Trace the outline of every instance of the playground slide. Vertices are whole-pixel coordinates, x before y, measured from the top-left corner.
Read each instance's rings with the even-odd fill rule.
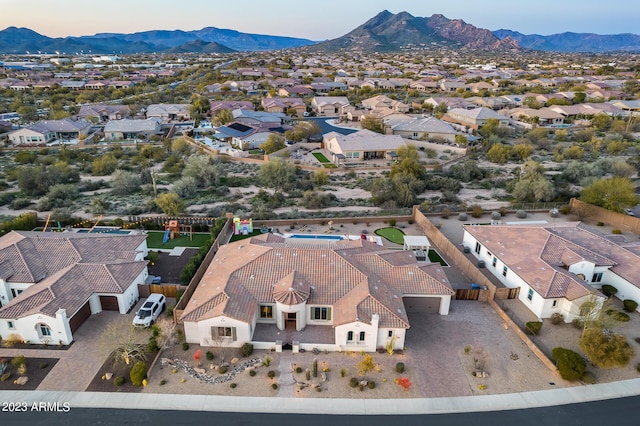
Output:
[[[168,230],[166,230],[164,234],[163,240],[163,244],[165,244],[167,243],[169,239],[170,231]]]

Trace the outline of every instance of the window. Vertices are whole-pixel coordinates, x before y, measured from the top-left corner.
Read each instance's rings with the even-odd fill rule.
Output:
[[[236,341],[237,340],[236,335],[236,327],[212,327],[212,339],[220,339]]]
[[[21,294],[24,291],[21,289],[11,289],[12,297],[14,298]]]
[[[481,246],[479,242],[476,242],[475,251],[478,254],[480,254],[481,248]]]
[[[557,307],[558,302],[557,300],[553,300],[552,307]]]
[[[15,329],[15,326],[13,321],[7,321],[7,325],[8,329]]]
[[[273,317],[273,307],[269,305],[260,305],[260,318],[267,319],[272,319]]]
[[[40,333],[42,337],[50,337],[51,335],[51,329],[46,325],[40,325]]]
[[[391,337],[389,338],[393,337],[393,332],[394,331],[390,330],[388,332],[388,337]]]
[[[494,255],[492,262],[492,266],[495,268],[497,263],[497,259]]]
[[[506,265],[505,267],[504,265],[502,274],[505,278],[507,275],[508,269]]]
[[[327,307],[313,307],[315,308],[311,308],[311,319],[314,320],[331,320],[331,308]]]
[[[364,342],[365,340],[365,335],[366,335],[364,331],[363,331],[359,333],[359,340],[360,342]]]
[[[601,272],[597,273],[594,273],[592,277],[592,282],[598,283],[602,281],[603,273]]]
[[[490,259],[492,257],[492,253],[488,251],[487,250],[487,255]]]
[[[353,336],[354,338],[353,333],[354,335],[353,331],[348,331],[347,336],[347,342],[352,342],[353,340]]]
[[[533,289],[529,289],[527,299],[530,301],[532,301],[533,296],[534,292]]]

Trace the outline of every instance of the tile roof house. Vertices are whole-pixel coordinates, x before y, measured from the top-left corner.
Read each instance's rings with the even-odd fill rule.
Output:
[[[525,224],[482,226],[464,225],[463,245],[479,260],[483,260],[488,270],[508,288],[520,288],[519,298],[538,318],[547,318],[556,313],[561,313],[567,323],[579,315],[579,307],[587,298],[596,297],[602,300],[602,296],[597,290],[605,284],[613,285],[619,290],[615,297],[640,301],[640,243],[615,240],[593,232],[579,223],[557,224]]]
[[[325,116],[334,117],[343,115],[343,110],[350,105],[348,98],[340,96],[335,97],[323,96],[317,96],[312,99],[311,103],[311,107],[318,116]]]
[[[127,140],[146,139],[153,135],[162,134],[160,119],[155,117],[142,120],[136,120],[126,119],[110,121],[104,126],[104,134],[106,140],[118,141]]]
[[[154,117],[159,118],[166,123],[174,121],[182,121],[190,119],[190,104],[152,104],[147,107],[146,113],[146,117],[150,118]]]
[[[288,110],[292,109],[298,117],[302,117],[306,111],[307,107],[303,100],[299,98],[279,98],[275,97],[273,98],[263,98],[261,103],[265,111],[269,112],[278,113],[282,113],[287,114]]]
[[[301,331],[310,326],[320,326],[334,331],[328,342],[308,342],[308,349],[374,351],[392,341],[397,349],[402,348],[409,323],[407,313],[413,306],[431,303],[432,311],[444,315],[448,314],[450,300],[454,292],[440,264],[418,263],[412,251],[390,251],[375,243],[359,239],[324,243],[319,240],[309,243],[272,234],[263,235],[222,246],[219,250],[181,315],[184,325],[186,341],[204,346],[226,345],[236,347],[250,341],[258,348],[274,348],[276,341],[256,341],[254,334],[260,328]]]
[[[90,315],[106,310],[116,310],[124,314],[134,306],[139,297],[137,284],[143,284],[148,276],[147,263],[144,258],[147,254],[146,235],[114,235],[66,232],[52,233],[13,231],[0,238],[0,336],[5,339],[14,334],[31,343],[42,343],[69,344],[73,339],[73,333]]]
[[[103,123],[112,120],[119,120],[131,116],[131,111],[128,105],[119,105],[97,104],[92,105],[82,105],[77,116],[80,118],[85,119],[95,118],[99,122]]]
[[[405,116],[405,118],[387,119],[383,119],[385,131],[390,132],[394,135],[398,135],[404,138],[413,139],[441,139],[450,142],[454,142],[457,131],[449,124],[434,117],[415,117]]]
[[[328,150],[332,157],[332,161],[338,163],[359,162],[377,159],[394,159],[397,155],[397,150],[406,146],[404,139],[398,135],[384,135],[365,129],[346,135],[340,134],[336,132],[330,132],[323,135],[323,146]]]
[[[500,126],[508,126],[509,122],[508,118],[488,108],[482,107],[469,110],[461,108],[454,108],[449,110],[442,118],[442,120],[477,130],[485,124],[490,119],[494,119],[498,120]]]
[[[80,136],[88,134],[91,128],[91,123],[82,119],[76,120],[67,118],[59,120],[42,120],[18,130],[9,133],[8,137],[14,145],[34,144],[37,145],[56,142],[56,140],[60,143],[77,142]]]

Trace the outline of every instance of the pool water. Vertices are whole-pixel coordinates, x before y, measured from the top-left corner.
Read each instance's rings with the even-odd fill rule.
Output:
[[[340,240],[344,239],[344,237],[335,235],[315,235],[297,234],[293,234],[289,236],[289,238],[300,239],[314,239],[335,240]]]

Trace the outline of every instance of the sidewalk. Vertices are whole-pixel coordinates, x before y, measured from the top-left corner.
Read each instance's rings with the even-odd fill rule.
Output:
[[[7,402],[25,402],[30,405],[35,402],[69,403],[71,409],[80,408],[156,409],[160,407],[164,410],[276,413],[379,415],[442,414],[449,413],[497,411],[563,405],[640,395],[640,379],[619,382],[523,393],[465,397],[417,399],[332,399],[264,397],[250,398],[223,396],[191,395],[106,393],[47,391],[0,391],[0,400]]]

